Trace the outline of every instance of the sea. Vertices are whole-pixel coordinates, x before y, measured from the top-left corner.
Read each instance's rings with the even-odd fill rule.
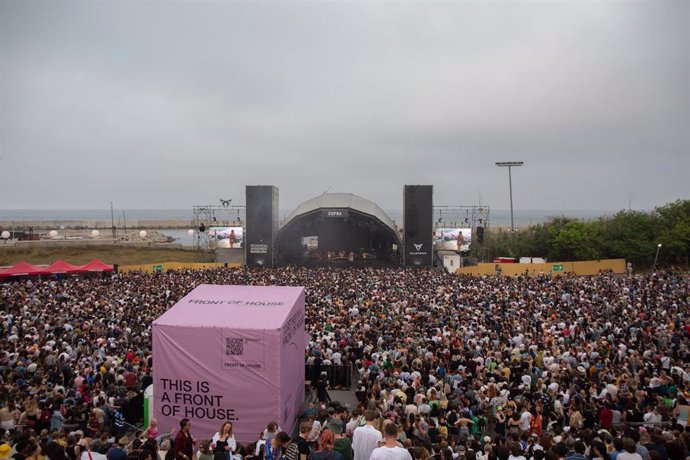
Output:
[[[0,221],[9,221],[19,225],[22,221],[38,221],[42,220],[51,221],[111,221],[111,210],[107,209],[69,209],[61,210],[53,209],[49,210],[33,209],[0,210]],[[554,217],[564,216],[584,220],[590,220],[605,216],[612,216],[619,210],[514,210],[514,226],[519,227],[543,223]],[[127,221],[152,220],[163,220],[190,221],[190,226],[194,216],[192,209],[125,209],[124,214]],[[156,231],[173,238],[177,244],[191,246],[195,245],[195,238],[188,235],[188,229],[157,229]],[[510,210],[502,209],[491,209],[489,216],[489,226],[493,228],[500,227],[510,227]],[[398,209],[384,210],[393,221],[402,228],[403,211]],[[123,210],[115,210],[115,223],[119,228],[124,227]],[[292,210],[280,210],[280,217],[283,221]]]

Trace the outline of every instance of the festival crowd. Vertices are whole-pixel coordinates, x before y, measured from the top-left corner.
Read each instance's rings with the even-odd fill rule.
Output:
[[[435,270],[294,268],[269,269],[221,269],[120,274],[105,278],[31,279],[0,284],[0,459],[31,460],[158,460],[162,449],[167,460],[238,460],[242,458],[301,460],[431,459],[438,460],[684,460],[690,456],[690,433],[687,428],[690,391],[690,278],[669,271],[645,275],[478,277],[451,276]],[[234,442],[231,423],[224,423],[216,434],[195,432],[186,418],[165,442],[155,422],[145,431],[132,434],[132,426],[142,418],[142,391],[151,384],[151,323],[198,284],[296,285],[306,287],[307,364],[316,369],[312,380],[317,392],[305,410],[293,437],[267,419],[267,429],[253,446],[241,446]],[[322,371],[331,367],[351,367],[356,383],[357,407],[344,407],[331,400]]]

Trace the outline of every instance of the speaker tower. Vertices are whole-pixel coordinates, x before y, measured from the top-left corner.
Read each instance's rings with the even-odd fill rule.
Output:
[[[245,258],[247,266],[253,266],[274,267],[274,245],[279,223],[278,194],[278,188],[274,186],[248,185],[246,189],[246,219]]]
[[[432,245],[433,237],[433,185],[404,185],[404,265],[408,267],[431,267],[433,262],[433,249]]]

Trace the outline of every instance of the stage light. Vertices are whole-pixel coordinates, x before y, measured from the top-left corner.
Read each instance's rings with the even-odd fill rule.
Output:
[[[58,236],[58,232],[56,230],[52,230],[49,232],[49,236],[52,238],[56,238]]]
[[[146,239],[147,234],[148,233],[144,230],[141,230],[139,233],[140,238],[144,239],[145,237]]]
[[[98,230],[94,229],[91,233],[91,236],[95,238],[99,236],[100,232]]]

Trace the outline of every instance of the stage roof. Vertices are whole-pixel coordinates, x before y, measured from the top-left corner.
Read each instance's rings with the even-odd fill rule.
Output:
[[[301,203],[287,218],[284,223],[283,227],[289,224],[292,220],[297,218],[302,215],[324,208],[328,209],[347,208],[362,213],[372,215],[398,235],[398,230],[394,221],[375,203],[353,194],[347,193],[325,193]]]

